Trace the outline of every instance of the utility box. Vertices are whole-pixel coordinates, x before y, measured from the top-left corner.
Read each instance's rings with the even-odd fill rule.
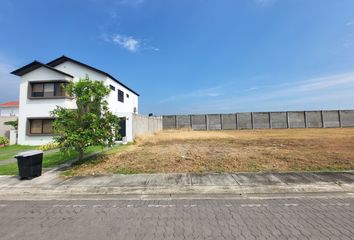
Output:
[[[43,151],[37,150],[31,150],[33,151],[29,151],[18,153],[15,157],[17,160],[18,165],[19,175],[21,179],[31,179],[36,177],[41,176],[42,171]]]

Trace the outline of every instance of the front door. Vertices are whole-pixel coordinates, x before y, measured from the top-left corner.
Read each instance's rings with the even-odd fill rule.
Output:
[[[120,117],[119,120],[120,120],[119,122],[120,128],[119,132],[120,136],[120,139],[117,140],[122,140],[123,137],[126,137],[126,118],[124,117]]]

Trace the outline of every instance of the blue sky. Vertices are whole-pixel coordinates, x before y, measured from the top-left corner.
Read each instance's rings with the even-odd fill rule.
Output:
[[[19,79],[7,73],[35,59],[45,63],[64,54],[110,73],[141,94],[140,101],[140,112],[146,114],[152,112],[156,114],[205,113],[252,111],[354,108],[354,1],[347,0],[175,0],[74,0],[46,1],[0,0],[0,102],[17,99]]]

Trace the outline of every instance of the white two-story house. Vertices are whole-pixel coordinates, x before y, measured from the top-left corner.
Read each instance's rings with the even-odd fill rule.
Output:
[[[19,113],[18,136],[18,144],[27,145],[42,145],[52,141],[52,125],[53,119],[50,112],[58,106],[73,109],[77,107],[74,99],[66,94],[62,87],[62,83],[67,83],[84,78],[88,75],[90,79],[95,80],[103,81],[105,85],[111,87],[111,92],[107,99],[111,112],[121,118],[121,136],[125,137],[126,141],[133,141],[132,128],[132,115],[138,112],[138,100],[139,94],[109,74],[103,71],[68,57],[62,56],[46,64],[36,61],[22,67],[11,73],[21,77],[19,93]]]

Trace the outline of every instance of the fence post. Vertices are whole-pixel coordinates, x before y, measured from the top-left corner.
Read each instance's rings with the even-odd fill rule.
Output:
[[[253,112],[251,112],[251,121],[252,129],[254,129],[254,119]]]
[[[238,113],[235,114],[236,126],[237,131],[239,128],[239,124]]]
[[[304,117],[305,127],[306,129],[308,124],[307,123],[307,113],[308,112],[304,111]]]
[[[322,128],[325,128],[325,123],[324,119],[323,110],[321,110],[321,118],[322,124]]]
[[[190,125],[192,130],[193,130],[192,117],[192,115],[188,115],[190,116]]]
[[[287,129],[288,128],[290,128],[289,113],[288,110],[286,113]]]
[[[209,124],[207,123],[209,123],[208,119],[208,115],[206,113],[205,115],[206,129],[207,130],[209,130]]]
[[[272,115],[270,111],[268,114],[269,114],[269,126],[271,130],[272,128],[272,118],[271,120]]]
[[[175,129],[178,129],[178,124],[177,115],[175,115]]]
[[[339,126],[341,129],[342,127],[342,121],[341,110],[338,110]]]
[[[223,119],[222,114],[220,114],[220,118],[221,130],[223,130]]]

